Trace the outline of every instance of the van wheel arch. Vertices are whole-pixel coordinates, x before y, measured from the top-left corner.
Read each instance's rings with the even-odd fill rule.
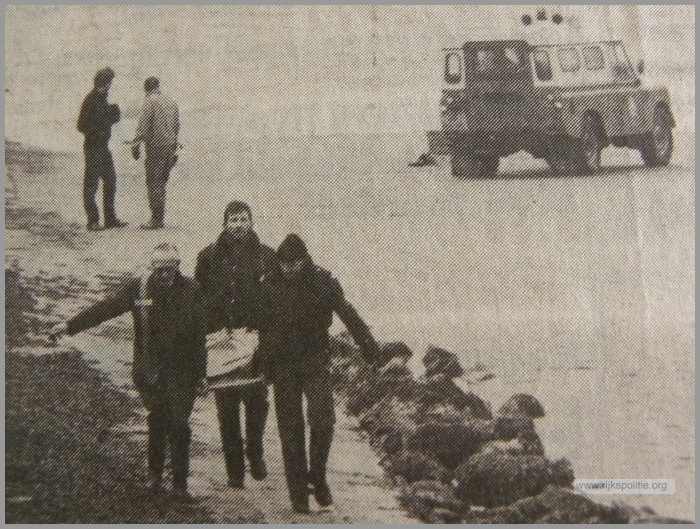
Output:
[[[654,107],[654,113],[660,109],[666,112],[667,115],[670,120],[670,127],[676,127],[677,125],[674,115],[666,101],[658,101]]]

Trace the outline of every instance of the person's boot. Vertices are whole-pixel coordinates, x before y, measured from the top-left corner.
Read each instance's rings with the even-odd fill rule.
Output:
[[[105,228],[102,227],[99,222],[92,222],[87,224],[86,229],[89,231],[103,231]]]
[[[174,486],[172,496],[173,500],[179,503],[195,503],[195,499],[191,496],[187,490],[186,485],[179,484]]]
[[[333,500],[330,489],[325,479],[323,480],[312,484],[314,497],[319,506],[323,507],[327,507],[333,504]]]
[[[260,457],[249,458],[250,466],[250,473],[254,480],[259,481],[264,480],[267,476],[267,470],[265,462],[262,456],[258,456]]]
[[[228,479],[228,487],[243,489],[244,487],[245,467],[244,456],[243,440],[232,441],[230,446],[224,447],[224,456]]]
[[[233,479],[229,479],[227,483],[228,488],[239,489],[244,489],[245,487],[244,480]]]
[[[176,501],[188,502],[192,499],[187,492],[187,482],[189,471],[189,454],[190,432],[188,427],[172,429],[170,434],[171,448],[171,455],[173,486],[173,490]]]
[[[262,390],[256,390],[256,393],[250,396],[246,403],[246,454],[249,464],[251,477],[258,481],[264,480],[267,476],[267,470],[264,458],[264,435],[269,405],[267,401],[267,388],[262,385]]]
[[[308,499],[308,495],[304,494],[305,495],[300,495],[291,499],[292,506],[292,510],[296,513],[303,514],[309,514],[310,512],[309,504]]]
[[[310,463],[309,482],[312,486],[315,499],[320,506],[326,507],[333,503],[331,492],[326,480],[326,467],[333,436],[333,428],[327,428],[322,429],[316,428],[311,430],[310,435]]]
[[[115,229],[122,228],[128,226],[128,223],[115,218],[106,222],[105,223],[104,229]]]
[[[147,223],[141,225],[139,229],[146,230],[159,230],[164,228],[164,226],[162,222],[158,222],[152,220]]]
[[[148,490],[153,493],[159,493],[163,491],[162,474],[157,472],[152,472],[150,473],[148,485]]]

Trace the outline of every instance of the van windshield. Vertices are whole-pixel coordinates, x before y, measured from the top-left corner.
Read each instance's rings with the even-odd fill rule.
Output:
[[[524,58],[515,47],[506,47],[504,48],[494,48],[477,50],[476,57],[476,70],[479,72],[510,71],[516,70],[522,67]]]
[[[485,43],[466,50],[469,73],[468,77],[472,77],[476,80],[503,79],[521,78],[526,73],[529,66],[527,53],[524,47],[516,44]]]

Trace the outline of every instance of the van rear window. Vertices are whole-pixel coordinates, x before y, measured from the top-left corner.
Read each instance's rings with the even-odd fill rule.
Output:
[[[462,61],[461,56],[457,53],[448,53],[445,58],[445,81],[449,84],[459,84],[462,80]]]
[[[477,70],[481,72],[489,71],[494,69],[496,65],[496,55],[494,50],[489,49],[485,50],[479,50],[477,53]]]
[[[603,53],[600,47],[595,46],[593,47],[587,47],[583,48],[583,52],[584,62],[587,70],[595,71],[596,70],[600,70],[604,68],[604,58]]]
[[[560,48],[558,51],[558,56],[560,67],[563,72],[575,72],[579,70],[581,63],[579,54],[577,49],[568,47],[566,48]]]

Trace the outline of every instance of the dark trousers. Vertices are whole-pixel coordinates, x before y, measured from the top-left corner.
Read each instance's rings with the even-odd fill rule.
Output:
[[[154,386],[138,388],[142,400],[148,412],[148,467],[153,474],[162,475],[166,456],[166,442],[170,441],[173,478],[173,485],[178,488],[186,488],[189,469],[189,450],[191,434],[189,423],[196,395],[196,388],[184,387],[169,387],[164,383]]]
[[[170,172],[174,164],[175,147],[148,147],[145,161],[146,181],[149,206],[151,210],[151,222],[156,225],[162,225],[164,220],[165,210],[166,185],[169,178]]]
[[[249,386],[215,389],[214,392],[216,403],[224,456],[228,479],[232,482],[243,484],[245,469],[244,454],[252,465],[262,460],[264,456],[263,439],[269,407],[267,398],[268,392],[267,386],[261,382]],[[240,412],[241,403],[245,406],[245,446],[241,430]]]
[[[97,224],[100,220],[99,210],[95,200],[97,191],[100,181],[102,181],[103,201],[103,208],[105,224],[110,224],[116,220],[115,204],[116,186],[116,174],[112,156],[107,143],[95,145],[85,144],[84,149],[85,167],[83,193],[83,201],[88,224]]]
[[[276,375],[274,385],[274,399],[288,489],[291,501],[296,504],[308,502],[308,484],[325,483],[326,477],[326,467],[332,441],[335,414],[329,369],[311,370],[307,372],[294,369]],[[309,466],[307,462],[304,418],[302,400],[305,395],[307,403],[307,417],[310,432],[309,455]]]

